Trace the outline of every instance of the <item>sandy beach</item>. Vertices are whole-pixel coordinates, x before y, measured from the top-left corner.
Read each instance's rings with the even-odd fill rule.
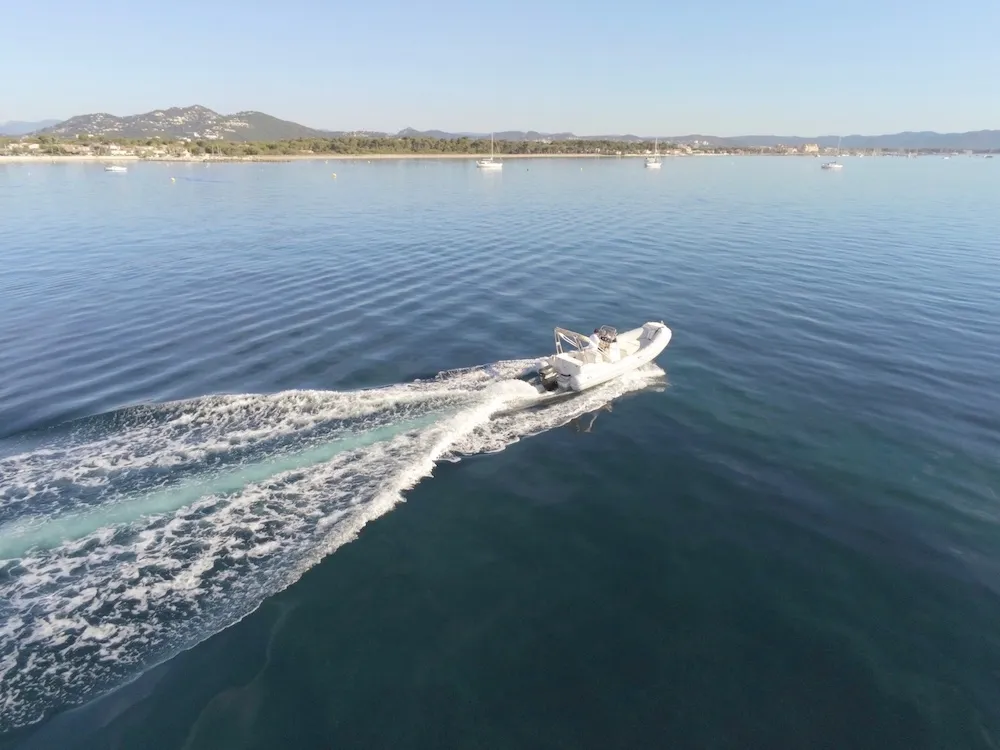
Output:
[[[82,155],[0,155],[0,164],[9,163],[49,163],[132,162],[140,161],[173,163],[230,162],[280,162],[303,161],[363,160],[424,159],[450,159],[471,160],[483,158],[489,154],[422,154],[404,153],[402,154],[365,154],[361,155],[327,154],[264,155],[239,157],[213,156],[167,157],[114,156]],[[506,154],[495,156],[499,160],[528,159],[586,159],[639,158],[643,155],[555,154]]]
[[[9,163],[71,163],[110,162],[132,162],[144,160],[137,156],[106,156],[84,155],[0,155],[0,164]]]

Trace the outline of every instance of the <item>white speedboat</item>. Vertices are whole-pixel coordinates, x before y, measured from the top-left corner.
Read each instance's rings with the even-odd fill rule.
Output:
[[[122,173],[127,172],[127,167],[122,165],[105,165],[105,171],[110,172]]]
[[[502,169],[503,165],[502,161],[496,161],[494,158],[494,138],[491,132],[491,148],[490,157],[477,160],[476,164],[477,168],[489,170],[498,170]]]
[[[597,334],[599,345],[594,345],[590,337],[562,328],[554,328],[556,353],[539,361],[537,366],[521,377],[537,387],[540,392],[569,391],[578,392],[609,381],[653,361],[671,341],[672,331],[662,322],[647,322],[642,326],[619,334],[611,326],[603,326]]]

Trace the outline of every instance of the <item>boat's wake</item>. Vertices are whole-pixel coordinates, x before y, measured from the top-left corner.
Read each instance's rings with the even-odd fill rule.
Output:
[[[25,725],[119,683],[240,619],[356,534],[370,520],[386,512],[440,460],[499,450],[523,437],[563,424],[624,394],[661,381],[664,373],[655,364],[591,391],[537,408],[539,393],[514,377],[529,363],[517,361],[453,372],[411,384],[353,392],[294,391],[269,395],[212,396],[157,406],[136,407],[78,423],[55,437],[38,440],[0,457],[0,733]]]

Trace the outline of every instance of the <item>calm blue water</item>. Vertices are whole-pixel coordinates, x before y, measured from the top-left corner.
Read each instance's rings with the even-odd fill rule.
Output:
[[[634,161],[509,160],[502,174],[482,174],[464,160],[135,166],[113,175],[94,165],[1,165],[0,183],[0,747],[47,748],[485,747],[994,748],[1000,746],[1000,228],[1000,170],[983,159],[853,160],[837,175],[804,158],[670,159],[659,174]],[[551,328],[627,327],[662,318],[675,336],[656,366],[562,403],[540,406],[510,377],[552,347]]]

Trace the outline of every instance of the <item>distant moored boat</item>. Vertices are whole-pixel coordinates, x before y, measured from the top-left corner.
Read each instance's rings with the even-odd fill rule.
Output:
[[[825,170],[840,170],[844,167],[838,160],[840,155],[841,147],[840,149],[841,140],[842,139],[838,138],[837,157],[833,161],[827,162],[821,165],[821,168]]]
[[[497,170],[502,169],[503,164],[502,161],[498,161],[494,160],[494,137],[491,132],[491,150],[490,157],[477,160],[476,164],[477,168],[491,170]]]
[[[658,153],[658,139],[655,139],[654,144],[654,151],[653,155],[646,158],[645,163],[645,168],[660,169],[662,165],[662,162]]]

